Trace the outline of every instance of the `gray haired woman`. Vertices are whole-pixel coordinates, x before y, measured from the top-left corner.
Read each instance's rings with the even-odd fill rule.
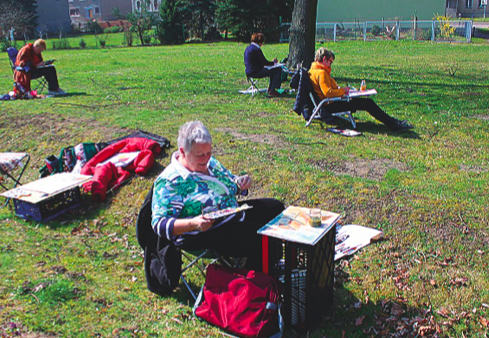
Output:
[[[180,127],[178,138],[178,150],[172,156],[170,165],[155,180],[152,207],[152,228],[158,236],[164,236],[186,251],[212,249],[225,256],[238,257],[247,257],[246,266],[250,269],[261,270],[261,237],[256,231],[283,211],[284,205],[278,200],[265,198],[245,201],[253,208],[215,220],[210,220],[203,215],[208,212],[237,207],[245,202],[237,202],[236,195],[250,188],[251,180],[248,175],[235,176],[212,156],[212,138],[207,128],[199,121],[191,121]]]

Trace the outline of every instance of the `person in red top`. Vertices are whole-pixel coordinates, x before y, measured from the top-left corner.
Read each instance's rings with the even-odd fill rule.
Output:
[[[30,43],[21,48],[17,55],[15,64],[16,68],[14,74],[14,81],[22,85],[26,92],[31,92],[30,80],[44,76],[48,83],[48,95],[62,95],[67,93],[59,87],[56,70],[54,66],[45,64],[41,53],[46,50],[46,44],[44,40],[38,38],[34,43]]]

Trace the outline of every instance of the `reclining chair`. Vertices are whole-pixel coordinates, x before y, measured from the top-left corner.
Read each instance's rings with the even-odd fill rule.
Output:
[[[23,70],[29,73],[30,69],[29,67],[16,67],[15,64],[18,52],[18,50],[14,47],[10,47],[6,49],[9,57],[9,61],[13,74],[15,70]],[[34,80],[37,82],[37,85],[33,86],[33,90],[37,91],[39,95],[48,85],[48,83],[46,79],[42,76],[39,77],[31,77],[31,81]]]
[[[330,114],[330,116],[323,116],[321,109],[324,104],[336,101],[349,101],[349,98],[337,97],[331,98],[327,98],[321,101],[315,92],[309,76],[307,72],[303,67],[292,77],[290,84],[291,88],[297,89],[297,94],[295,103],[293,109],[298,115],[302,115],[306,120],[306,128],[316,119],[327,121],[329,117],[339,117],[351,123],[353,128],[356,129],[356,123],[350,111],[334,113]],[[311,112],[310,114],[304,113],[306,106]]]

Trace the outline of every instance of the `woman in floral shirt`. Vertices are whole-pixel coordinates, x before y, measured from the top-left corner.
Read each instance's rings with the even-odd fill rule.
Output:
[[[152,227],[157,235],[166,237],[188,251],[202,250],[210,248],[225,256],[238,257],[247,257],[247,268],[261,270],[261,237],[256,231],[283,211],[284,207],[280,201],[273,199],[246,200],[246,203],[254,208],[220,219],[212,220],[204,218],[203,213],[229,208],[237,207],[242,203],[237,201],[236,195],[248,189],[252,185],[249,175],[237,177],[227,170],[218,160],[211,156],[212,148],[212,139],[208,130],[199,120],[185,123],[180,129],[178,139],[178,151],[173,154],[170,165],[155,180],[152,208]]]

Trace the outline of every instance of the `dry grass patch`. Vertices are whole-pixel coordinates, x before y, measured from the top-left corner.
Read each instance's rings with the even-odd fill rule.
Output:
[[[216,131],[225,133],[230,135],[239,140],[244,140],[253,142],[258,143],[267,144],[275,146],[279,146],[284,144],[280,137],[276,135],[265,134],[247,134],[241,133],[231,128],[217,128]]]
[[[329,171],[336,175],[346,175],[358,178],[368,179],[376,181],[381,181],[387,172],[393,169],[402,172],[409,170],[409,167],[405,164],[400,162],[387,159],[375,159],[371,160],[351,157],[351,160],[340,163],[333,163],[325,160],[315,161],[312,164],[320,169]]]

